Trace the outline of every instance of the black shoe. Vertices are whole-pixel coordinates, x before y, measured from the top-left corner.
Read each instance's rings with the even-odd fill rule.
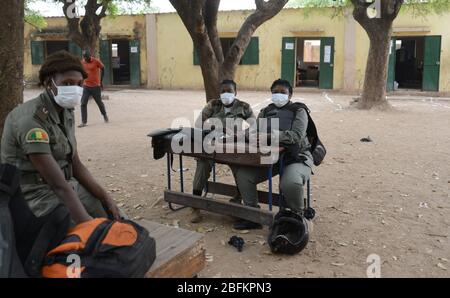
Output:
[[[233,225],[233,228],[237,230],[243,230],[258,229],[262,229],[263,227],[261,224],[252,222],[247,220],[241,219]]]
[[[193,195],[198,196],[202,196],[203,192],[202,190],[193,190]]]
[[[80,128],[85,127],[88,125],[85,123],[81,123],[81,124],[77,126]]]

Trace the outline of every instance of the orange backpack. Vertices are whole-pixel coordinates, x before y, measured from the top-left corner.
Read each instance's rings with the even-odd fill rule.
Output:
[[[132,277],[144,277],[156,258],[155,240],[149,236],[148,231],[134,222],[126,220],[112,221],[105,218],[99,218],[80,224],[69,230],[66,237],[61,244],[49,252],[45,258],[42,270],[43,277],[54,278],[80,277],[84,278],[101,277],[121,278]]]

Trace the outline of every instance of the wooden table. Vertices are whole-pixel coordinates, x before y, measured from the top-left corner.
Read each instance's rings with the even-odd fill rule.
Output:
[[[167,188],[164,192],[164,200],[168,203],[171,210],[176,211],[187,207],[191,207],[221,214],[240,218],[265,225],[271,226],[273,219],[272,207],[282,205],[282,193],[273,193],[272,181],[273,175],[273,166],[278,163],[281,177],[283,169],[283,158],[278,158],[284,152],[284,148],[273,148],[268,147],[252,148],[247,143],[235,144],[225,144],[220,152],[211,153],[207,153],[203,151],[198,153],[194,151],[195,146],[192,142],[189,152],[173,152],[170,138],[162,138],[157,142],[152,141],[153,145],[158,144],[158,150],[165,152],[167,159]],[[259,203],[264,203],[269,205],[269,211],[215,199],[205,196],[197,196],[184,192],[184,179],[183,156],[206,159],[214,161],[212,181],[208,181],[205,192],[219,195],[232,196],[237,193],[237,186],[216,182],[215,167],[215,163],[239,166],[247,166],[260,168],[263,171],[267,171],[269,188],[268,192],[262,191],[258,191],[258,195]],[[172,186],[172,176],[171,172],[173,163],[174,155],[179,155],[179,163],[180,187],[179,191],[175,191]],[[269,152],[269,148],[274,152],[278,153],[278,157],[267,162],[270,153],[262,153]],[[310,196],[310,185],[308,179],[307,186],[307,205],[309,208]],[[257,152],[255,153],[228,153],[231,152],[236,152],[238,148],[245,152]],[[172,204],[183,206],[179,208],[174,208]]]

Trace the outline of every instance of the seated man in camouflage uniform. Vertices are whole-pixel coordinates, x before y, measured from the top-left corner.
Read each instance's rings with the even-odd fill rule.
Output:
[[[196,127],[202,127],[206,121],[214,119],[220,121],[223,128],[226,128],[226,123],[227,119],[239,120],[239,119],[248,121],[255,118],[254,114],[249,104],[240,100],[235,97],[237,93],[235,81],[230,80],[224,80],[221,84],[220,99],[211,100],[203,109],[201,115],[196,122]],[[193,187],[193,194],[196,195],[201,196],[211,173],[213,163],[211,160],[197,159],[197,165],[194,178]],[[196,223],[201,221],[202,217],[199,209],[193,209],[192,212],[191,222]],[[240,203],[241,199],[239,195],[231,200],[231,202]],[[234,176],[234,168],[231,167],[233,174]]]

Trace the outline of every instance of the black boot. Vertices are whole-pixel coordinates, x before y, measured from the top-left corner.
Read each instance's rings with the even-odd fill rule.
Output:
[[[201,190],[195,190],[194,188],[193,193],[193,195],[198,196],[202,196],[203,191]]]

